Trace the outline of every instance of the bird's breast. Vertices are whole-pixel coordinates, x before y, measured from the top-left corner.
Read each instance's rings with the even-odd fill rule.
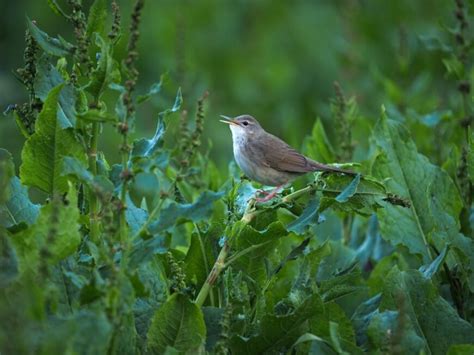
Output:
[[[263,162],[264,157],[254,156],[251,150],[248,146],[249,142],[244,139],[234,139],[233,146],[234,156],[237,163],[240,168],[247,177],[264,185],[273,186],[277,186],[285,184],[294,179],[297,175],[273,169]]]

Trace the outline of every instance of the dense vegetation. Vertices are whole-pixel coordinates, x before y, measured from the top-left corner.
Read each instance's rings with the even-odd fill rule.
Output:
[[[137,59],[149,54],[138,49],[144,0],[135,0],[128,27],[121,23],[126,15],[115,1],[95,0],[89,9],[79,0],[68,0],[65,5],[53,0],[47,2],[54,13],[73,28],[72,40],[47,34],[37,22],[27,18],[24,66],[15,72],[28,93],[25,102],[10,105],[6,112],[24,137],[19,158],[0,148],[0,352],[7,354],[120,353],[317,353],[473,354],[474,350],[474,217],[473,206],[474,156],[472,80],[472,4],[457,0],[450,5],[453,13],[439,37],[422,37],[421,46],[435,64],[400,54],[398,64],[405,87],[373,68],[370,74],[383,88],[376,114],[343,91],[344,84],[335,83],[333,97],[325,120],[317,119],[300,148],[315,160],[328,163],[337,162],[361,173],[355,176],[322,173],[308,174],[272,201],[260,204],[253,197],[259,186],[246,179],[232,162],[227,172],[214,164],[212,146],[203,139],[210,120],[207,101],[214,94],[204,91],[194,105],[184,103],[180,84],[192,97],[190,84],[177,74],[164,75],[142,93]],[[286,115],[299,96],[309,95],[304,73],[299,73],[302,89],[278,98]],[[141,137],[134,133],[140,121],[150,121],[149,112],[153,112],[154,133]],[[237,79],[244,59],[228,65]],[[110,144],[109,137],[113,129],[120,144]],[[305,108],[293,110],[294,123]],[[277,95],[278,79],[269,94]],[[166,93],[171,89],[176,93],[171,101]],[[230,152],[230,131],[226,141]]]

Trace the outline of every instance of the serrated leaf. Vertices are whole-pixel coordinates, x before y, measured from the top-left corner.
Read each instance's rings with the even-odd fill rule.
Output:
[[[373,174],[380,178],[390,178],[386,183],[388,189],[396,194],[409,198],[412,204],[411,208],[401,208],[384,203],[385,208],[380,210],[378,214],[382,236],[394,245],[405,245],[411,253],[421,255],[425,261],[430,261],[429,233],[445,232],[445,223],[432,213],[428,213],[432,199],[443,205],[442,212],[451,216],[458,216],[461,209],[461,202],[458,191],[448,174],[436,166],[430,163],[426,157],[418,153],[415,145],[406,129],[400,123],[390,120],[384,115],[376,126],[372,137],[374,145],[378,152],[372,167]],[[440,242],[437,247],[441,249],[445,246]]]
[[[282,316],[281,315],[265,314],[259,322],[257,333],[248,338],[238,335],[234,335],[230,340],[230,346],[232,353],[243,354],[257,354],[271,352],[277,353],[289,348],[298,338],[301,333],[301,326],[309,319],[323,312],[324,307],[322,301],[316,293],[309,297],[292,313]]]
[[[439,295],[436,286],[420,272],[416,270],[401,271],[395,266],[387,276],[385,280],[381,309],[397,310],[401,307],[410,321],[419,337],[423,339],[425,350],[433,354],[445,354],[451,345],[456,344],[467,344],[474,343],[474,328],[471,324],[460,318],[450,304]]]
[[[41,48],[48,54],[60,57],[66,56],[72,53],[74,46],[63,39],[60,39],[49,36],[48,34],[39,29],[40,28],[27,17],[27,24],[31,34]]]
[[[107,0],[95,0],[91,7],[90,7],[87,21],[86,34],[87,38],[91,38],[94,33],[103,34],[105,25],[107,18]]]
[[[71,156],[81,161],[86,161],[86,156],[82,146],[75,136],[72,128],[61,129],[57,116],[59,94],[64,84],[60,84],[50,91],[36,122],[35,133],[29,137],[24,146],[22,152],[22,159],[23,163],[20,167],[20,176],[22,181],[25,185],[37,187],[47,193],[51,194],[55,192],[63,193],[67,191],[67,178],[61,174],[62,160],[64,156]]]
[[[197,353],[204,343],[206,336],[206,329],[202,311],[198,306],[189,300],[186,296],[179,294],[174,294],[159,308],[153,317],[151,325],[147,335],[148,342],[147,347],[148,351],[159,354],[164,353],[167,347],[170,346],[181,352]]]
[[[181,220],[189,220],[196,222],[208,217],[212,211],[213,203],[218,200],[223,196],[223,192],[214,192],[206,191],[200,195],[196,202],[188,204],[181,204],[173,202],[162,210],[157,221],[151,224],[148,230],[153,234],[162,232],[171,227]]]
[[[31,225],[35,222],[39,213],[40,206],[31,202],[29,198],[27,189],[23,186],[22,186],[20,181],[17,177],[13,177],[10,181],[9,189],[10,191],[10,197],[4,204],[0,204],[0,225],[4,227],[9,228],[22,222]]]

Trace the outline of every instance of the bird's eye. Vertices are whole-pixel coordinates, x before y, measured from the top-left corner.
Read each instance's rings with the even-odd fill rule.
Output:
[[[241,123],[245,126],[248,126],[249,122],[248,121],[244,121]]]

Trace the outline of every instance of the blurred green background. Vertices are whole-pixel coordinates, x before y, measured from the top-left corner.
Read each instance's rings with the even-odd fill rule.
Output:
[[[168,80],[163,94],[139,110],[136,135],[149,137],[153,132],[157,113],[171,104],[178,87],[182,87],[186,109],[193,118],[197,99],[207,90],[210,94],[207,105],[205,140],[212,141],[211,155],[223,170],[232,158],[231,137],[227,127],[218,122],[219,114],[234,115],[248,113],[260,120],[266,129],[300,148],[305,136],[309,134],[316,118],[321,117],[331,140],[337,144],[332,127],[329,103],[334,94],[333,83],[338,80],[347,96],[356,97],[362,119],[354,124],[354,138],[358,145],[359,156],[363,158],[371,126],[379,116],[381,104],[394,118],[410,117],[411,122],[426,119],[426,115],[449,107],[448,96],[443,94],[453,82],[445,78],[441,51],[431,36],[440,38],[443,34],[439,24],[453,21],[454,1],[438,0],[359,1],[353,0],[326,1],[222,0],[183,1],[167,0],[150,0],[146,2],[141,26],[139,69],[140,79],[137,92],[143,92],[164,73],[168,72]],[[68,40],[73,40],[70,25],[50,10],[46,0],[2,1],[0,20],[0,107],[5,108],[8,104],[24,102],[26,93],[12,73],[23,61],[25,14],[35,20],[42,29],[54,36],[60,34]],[[0,118],[0,146],[11,151],[18,161],[23,140],[11,115]],[[101,148],[113,156],[117,150],[119,135],[111,128]],[[121,7],[123,23],[128,24],[132,0],[117,1]],[[429,155],[436,145],[420,142],[420,149]],[[120,60],[128,37],[124,31],[121,41],[122,53],[115,53]],[[67,1],[59,0],[60,4],[68,9]],[[83,1],[86,7],[91,1]]]

